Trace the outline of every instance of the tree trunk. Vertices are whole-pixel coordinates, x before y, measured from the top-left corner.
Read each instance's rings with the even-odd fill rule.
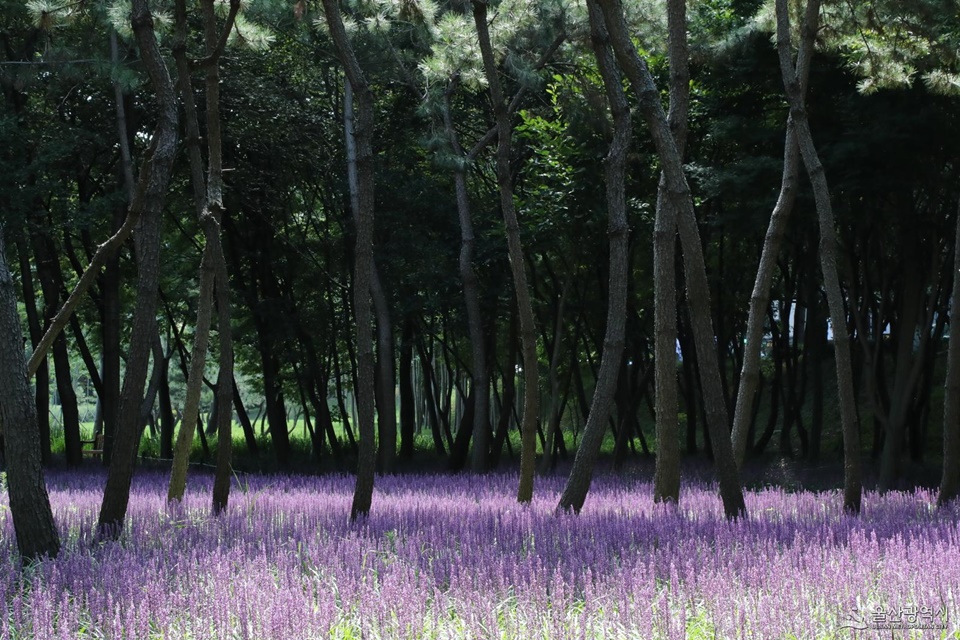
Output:
[[[371,508],[376,460],[376,450],[374,420],[374,364],[371,304],[371,292],[373,269],[374,183],[372,140],[374,123],[373,97],[349,40],[340,15],[337,0],[323,0],[324,12],[337,55],[344,67],[346,75],[354,93],[356,106],[356,125],[354,133],[357,149],[356,163],[357,179],[356,243],[353,288],[355,321],[357,328],[358,383],[357,390],[358,422],[360,445],[357,479],[351,510],[351,520],[368,515]]]
[[[948,358],[944,400],[943,447],[943,466],[938,505],[943,506],[955,500],[960,492],[960,207],[958,207],[955,236],[953,281],[949,315],[950,335],[948,343]]]
[[[7,473],[7,485],[10,509],[19,552],[22,558],[27,561],[59,554],[60,543],[47,492],[41,462],[40,438],[35,408],[27,376],[22,335],[14,285],[8,266],[2,226],[0,226],[0,379],[0,429],[3,433]]]
[[[377,351],[376,384],[377,425],[379,444],[377,450],[378,466],[383,473],[391,473],[395,464],[397,439],[396,400],[394,373],[394,351],[393,336],[388,304],[374,256],[371,269],[371,291],[376,321]],[[358,176],[353,89],[349,79],[344,84],[344,122],[348,180],[352,212],[355,225],[359,222],[360,188]]]
[[[580,512],[590,486],[593,470],[601,445],[611,411],[623,357],[626,317],[629,230],[627,224],[625,192],[625,170],[631,135],[631,116],[619,74],[616,69],[603,16],[595,3],[588,3],[593,47],[613,116],[614,130],[608,153],[604,161],[608,217],[608,234],[610,246],[607,322],[600,370],[585,428],[568,480],[558,506],[558,510]]]
[[[137,301],[131,326],[131,335],[115,442],[115,451],[110,466],[99,518],[99,529],[102,535],[117,536],[121,531],[128,504],[131,479],[140,437],[138,408],[142,400],[151,344],[156,332],[156,313],[159,278],[160,222],[177,146],[178,118],[176,99],[172,82],[159,50],[153,27],[153,20],[145,0],[132,0],[132,22],[143,62],[157,96],[159,119],[148,158],[141,172],[137,192],[128,218],[139,218],[136,241],[138,275]],[[133,215],[139,201],[143,211],[137,216]]]
[[[536,328],[526,275],[523,251],[514,203],[510,162],[512,130],[508,107],[504,99],[487,23],[487,4],[482,0],[473,0],[473,13],[485,73],[496,122],[498,143],[497,152],[497,179],[501,208],[507,235],[509,258],[519,314],[522,358],[524,374],[524,399],[521,432],[521,466],[517,498],[520,503],[531,502],[535,471],[536,433],[540,402]]]
[[[51,456],[51,443],[49,413],[49,388],[50,384],[49,371],[49,359],[46,357],[37,363],[35,372],[34,407],[40,439],[41,462],[45,465],[49,464]],[[24,304],[26,312],[31,344],[36,348],[42,337],[43,331],[37,306],[37,298],[31,266],[29,261],[30,251],[23,234],[17,233],[16,242],[20,259],[21,276],[24,296]]]
[[[655,348],[655,420],[657,451],[654,479],[654,501],[678,503],[680,487],[680,464],[676,359],[677,326],[675,255],[677,228],[676,223],[677,211],[666,196],[666,177],[662,174],[659,186],[654,228]],[[681,157],[685,149],[689,103],[689,67],[686,28],[686,0],[668,0],[668,52],[670,68],[670,103],[668,120]]]
[[[760,363],[764,323],[770,299],[771,287],[777,260],[789,217],[796,198],[796,186],[800,159],[793,121],[788,117],[784,153],[784,163],[780,191],[769,222],[763,246],[749,306],[743,361],[736,403],[732,436],[734,452],[738,467],[742,467],[746,452],[751,410],[759,381]],[[801,51],[798,57],[797,73],[801,78],[805,78],[811,53],[810,48],[801,43]],[[805,91],[806,83],[801,84],[801,90]]]
[[[398,380],[399,386],[400,416],[400,457],[405,460],[412,460],[414,452],[414,445],[416,425],[416,412],[413,376],[414,322],[412,316],[404,320],[401,336]]]
[[[781,71],[800,150],[814,193],[820,228],[820,250],[821,264],[833,331],[844,451],[844,511],[855,514],[860,512],[862,491],[860,448],[848,331],[836,262],[837,241],[835,225],[827,180],[812,137],[798,75],[791,61],[790,25],[787,0],[777,0],[777,40]],[[811,46],[816,32],[819,16],[819,0],[808,0],[801,37]]]
[[[471,367],[470,371],[472,392],[475,402],[471,428],[473,440],[471,465],[474,472],[483,472],[490,466],[490,436],[489,411],[490,381],[480,308],[479,284],[473,262],[475,240],[467,185],[466,164],[469,159],[464,153],[452,121],[450,106],[450,95],[458,83],[454,82],[445,92],[443,106],[443,121],[448,141],[458,160],[454,173],[456,199],[461,238],[459,258],[459,270],[466,308],[468,332],[471,348]]]
[[[721,387],[718,360],[712,327],[705,264],[691,194],[683,172],[682,159],[659,100],[659,93],[645,61],[640,57],[630,38],[623,15],[613,0],[596,0],[602,7],[615,52],[629,79],[646,120],[663,166],[667,196],[678,212],[678,224],[683,250],[688,302],[701,372],[701,383],[707,415],[707,423],[719,480],[720,490],[726,516],[732,519],[745,515],[746,511],[737,467],[733,458],[726,407]]]
[[[205,87],[208,152],[207,179],[204,181],[200,142],[199,120],[191,85],[190,65],[186,57],[187,25],[186,2],[179,0],[176,4],[176,32],[174,52],[179,74],[179,90],[184,103],[194,203],[205,242],[199,273],[199,290],[197,314],[183,417],[175,447],[167,500],[183,500],[190,454],[196,429],[213,312],[214,288],[216,282],[219,308],[218,324],[221,332],[221,365],[229,364],[229,371],[220,370],[222,385],[218,385],[218,399],[223,412],[228,418],[233,415],[230,410],[232,389],[227,389],[226,381],[232,379],[233,358],[229,319],[229,294],[225,260],[220,239],[220,223],[223,215],[221,131],[219,108],[219,65],[216,61],[219,40],[212,0],[205,0],[202,5],[206,54],[213,62],[207,65]],[[239,1],[233,0],[224,28],[228,33],[239,8]],[[228,436],[226,443],[219,441],[218,451],[226,447],[225,453],[228,466],[232,439]],[[214,489],[214,512],[220,511]],[[209,422],[219,426],[212,415]]]

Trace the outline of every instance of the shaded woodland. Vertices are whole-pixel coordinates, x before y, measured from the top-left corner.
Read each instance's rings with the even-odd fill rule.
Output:
[[[844,509],[858,513],[864,475],[882,490],[899,488],[917,468],[935,474],[945,503],[960,490],[960,332],[950,332],[960,231],[960,128],[957,3],[878,0],[862,3],[732,0],[484,2],[213,2],[119,3],[2,0],[0,15],[0,220],[2,224],[0,404],[9,490],[33,506],[44,503],[42,466],[105,464],[110,468],[99,525],[105,534],[121,529],[136,461],[149,440],[150,456],[173,461],[169,499],[181,499],[194,439],[216,472],[214,511],[227,508],[234,432],[246,462],[264,470],[359,470],[352,516],[369,513],[375,473],[434,468],[480,472],[517,463],[519,501],[530,501],[536,470],[570,473],[558,509],[580,511],[599,456],[618,466],[655,456],[657,500],[679,501],[680,457],[706,454],[715,466],[727,517],[744,514],[740,472],[746,462],[772,456],[843,469]],[[49,530],[53,519],[32,508],[27,531]],[[54,542],[35,536],[26,556],[55,551]]]

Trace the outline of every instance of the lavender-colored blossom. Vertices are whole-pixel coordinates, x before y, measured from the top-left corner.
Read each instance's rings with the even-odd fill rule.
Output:
[[[348,522],[353,480],[348,477],[249,477],[233,491],[230,509],[218,518],[207,513],[212,477],[197,476],[182,503],[167,504],[165,475],[144,472],[134,482],[126,530],[118,542],[98,542],[95,527],[103,476],[89,473],[54,473],[49,476],[50,496],[64,545],[60,556],[19,571],[8,509],[0,507],[0,640],[76,638],[136,639],[507,638],[935,638],[952,637],[960,622],[960,515],[956,507],[934,510],[935,497],[927,492],[866,494],[861,518],[845,516],[838,493],[789,493],[773,488],[747,493],[748,519],[726,521],[713,485],[698,483],[685,487],[680,506],[654,504],[649,483],[611,476],[598,476],[580,516],[557,515],[554,509],[563,479],[543,479],[530,506],[515,503],[515,476],[385,476],[378,480],[375,511],[364,522]],[[891,632],[877,625],[898,615],[901,627]]]

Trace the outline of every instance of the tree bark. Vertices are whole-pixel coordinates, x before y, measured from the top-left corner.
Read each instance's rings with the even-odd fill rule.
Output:
[[[102,535],[117,536],[121,531],[128,504],[131,479],[140,437],[138,408],[142,400],[151,344],[156,332],[156,313],[159,278],[160,222],[177,146],[178,115],[173,83],[161,56],[154,32],[153,21],[146,0],[132,0],[132,23],[143,62],[157,96],[159,117],[148,158],[140,175],[137,193],[125,226],[133,219],[138,220],[136,247],[138,273],[137,298],[133,319],[126,371],[121,396],[119,420],[116,433],[114,455],[111,462],[99,517],[99,530]]]
[[[54,557],[59,553],[60,543],[47,492],[41,462],[40,439],[35,406],[27,377],[22,335],[14,285],[7,263],[3,226],[0,226],[0,379],[0,429],[3,433],[6,459],[9,502],[19,553],[23,559],[28,561],[47,556]]]
[[[707,423],[720,485],[720,492],[726,516],[732,519],[745,515],[746,511],[738,472],[733,456],[726,407],[721,385],[718,360],[711,323],[709,287],[691,193],[683,172],[682,159],[659,100],[659,93],[645,61],[639,55],[630,38],[622,12],[615,0],[596,0],[602,8],[616,55],[631,84],[663,165],[667,197],[678,211],[678,225],[684,256],[684,270],[687,287],[687,297],[700,367],[702,391],[707,412]]]
[[[604,344],[599,373],[585,428],[565,488],[558,505],[558,510],[580,512],[590,487],[594,465],[600,449],[612,407],[623,355],[625,337],[629,231],[627,223],[625,192],[625,176],[626,158],[631,139],[631,114],[610,47],[610,42],[603,16],[596,4],[590,1],[588,5],[593,48],[611,109],[614,124],[613,137],[604,163],[608,214],[609,260],[608,307]]]
[[[799,77],[791,61],[790,27],[787,0],[777,0],[777,45],[783,79],[801,155],[813,188],[820,228],[820,256],[825,288],[833,331],[844,455],[844,511],[856,514],[860,512],[862,491],[859,433],[852,374],[852,365],[846,319],[836,262],[837,242],[835,224],[827,179],[812,137]],[[808,0],[801,36],[812,46],[819,19],[819,0]]]
[[[524,399],[521,432],[521,466],[517,498],[520,503],[530,502],[532,498],[535,471],[536,433],[540,402],[536,328],[525,269],[525,263],[518,222],[514,205],[510,160],[512,131],[508,106],[504,99],[487,23],[487,4],[482,0],[473,0],[473,16],[478,35],[480,49],[497,127],[497,180],[500,197],[500,204],[506,229],[509,256],[519,314],[522,358],[524,374]]]
[[[357,154],[358,207],[356,213],[356,243],[353,288],[355,321],[357,326],[358,385],[357,389],[358,423],[360,442],[357,479],[351,509],[351,520],[368,515],[371,508],[376,460],[376,450],[374,420],[374,363],[371,303],[371,291],[373,267],[374,183],[372,140],[374,123],[373,97],[343,25],[337,0],[323,0],[324,12],[337,55],[344,67],[347,78],[354,92],[356,110],[355,135]]]
[[[654,316],[655,338],[655,422],[657,446],[654,480],[654,501],[678,503],[680,488],[680,463],[676,359],[677,326],[675,254],[677,230],[677,211],[666,195],[666,177],[662,174],[659,186],[654,228]],[[669,0],[667,13],[668,21],[668,55],[670,67],[670,99],[668,119],[681,158],[684,152],[688,128],[689,84],[690,80],[687,39],[686,0]]]

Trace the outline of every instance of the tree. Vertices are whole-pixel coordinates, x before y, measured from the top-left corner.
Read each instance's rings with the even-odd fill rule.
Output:
[[[626,317],[629,231],[626,212],[625,187],[626,157],[630,146],[631,130],[630,110],[615,63],[602,13],[595,3],[589,2],[588,6],[593,48],[609,102],[614,125],[613,136],[605,162],[605,174],[608,215],[608,232],[610,247],[607,321],[600,370],[584,432],[566,485],[558,506],[559,510],[580,512],[590,486],[593,468],[600,449],[613,403],[623,355]]]
[[[801,155],[813,188],[820,229],[820,252],[821,266],[833,330],[844,454],[844,510],[851,513],[860,513],[862,490],[859,433],[857,420],[851,357],[843,299],[836,262],[837,239],[828,183],[813,140],[801,87],[802,65],[793,66],[791,50],[790,19],[786,0],[777,0],[777,47],[785,89]],[[820,0],[808,0],[801,33],[807,47],[812,48],[819,19]]]
[[[676,348],[677,341],[675,252],[677,231],[677,213],[666,193],[666,177],[662,173],[658,191],[654,235],[654,251],[655,403],[657,449],[654,482],[654,501],[678,503],[680,486],[680,467],[678,438]],[[670,101],[668,119],[681,158],[686,146],[690,80],[687,39],[686,0],[669,0],[667,9],[668,21],[668,53],[670,68]]]
[[[126,371],[121,396],[119,420],[116,431],[115,454],[111,461],[99,518],[99,528],[102,535],[119,536],[128,505],[130,485],[141,432],[138,409],[142,400],[151,346],[156,333],[156,311],[158,294],[161,215],[172,171],[178,136],[178,115],[173,83],[161,55],[154,31],[154,22],[146,0],[132,0],[131,21],[143,62],[157,96],[158,120],[147,159],[143,164],[130,216],[139,211],[139,221],[135,237],[138,277],[136,306],[133,317]]]
[[[35,408],[27,376],[23,348],[24,344],[13,281],[8,267],[4,238],[4,226],[0,224],[0,379],[0,422],[6,450],[8,494],[18,549],[23,559],[32,560],[47,556],[55,557],[61,547],[47,492],[40,457],[40,439]]]
[[[754,398],[759,381],[760,361],[763,333],[774,273],[787,225],[795,203],[800,157],[793,120],[788,116],[785,136],[781,185],[778,198],[770,217],[750,300],[740,381],[736,401],[732,433],[734,453],[738,467],[742,467],[746,451]],[[811,59],[813,52],[813,41],[803,38],[799,44],[795,73],[799,81],[799,89],[803,98],[806,94]]]
[[[504,98],[491,42],[487,18],[487,3],[483,0],[473,0],[473,12],[485,74],[495,117],[497,133],[497,183],[500,196],[500,205],[506,229],[509,256],[520,323],[520,333],[524,378],[524,398],[521,428],[521,460],[520,479],[517,496],[520,503],[532,501],[536,448],[536,431],[540,402],[536,328],[525,268],[524,255],[513,198],[512,178],[510,162],[512,128],[507,104]]]
[[[355,128],[357,180],[356,244],[354,268],[353,298],[357,337],[357,398],[360,446],[357,479],[351,510],[351,520],[368,515],[371,507],[374,482],[376,450],[374,423],[374,366],[371,301],[373,258],[374,182],[372,140],[374,129],[373,96],[348,38],[336,0],[323,0],[324,13],[331,38],[354,94],[356,113]]]
[[[714,339],[709,302],[710,298],[700,238],[690,190],[684,174],[681,157],[659,98],[659,93],[645,61],[638,53],[629,36],[622,11],[614,0],[597,0],[602,9],[617,58],[632,86],[641,112],[645,118],[663,167],[668,198],[678,213],[678,225],[683,252],[688,301],[700,372],[701,386],[707,417],[707,424],[719,480],[721,496],[727,518],[738,518],[746,513],[742,490],[729,436],[726,407],[721,385],[718,359]]]
[[[953,280],[949,319],[951,329],[948,345],[947,367],[944,401],[943,451],[943,462],[942,475],[938,497],[938,505],[943,506],[955,500],[960,492],[960,206],[958,209],[954,249]]]
[[[190,142],[190,165],[195,207],[205,240],[199,275],[200,285],[197,316],[183,418],[176,442],[167,499],[181,501],[185,490],[189,458],[197,423],[214,299],[214,287],[217,293],[218,321],[221,355],[220,382],[217,387],[218,426],[226,421],[228,427],[219,430],[218,444],[217,485],[215,489],[214,510],[218,512],[225,507],[229,493],[230,463],[230,449],[232,445],[232,413],[229,408],[232,400],[233,353],[229,309],[229,284],[220,236],[220,226],[223,215],[222,139],[219,106],[219,60],[240,7],[239,0],[233,0],[221,34],[217,33],[215,11],[212,0],[202,3],[206,56],[202,65],[206,70],[205,88],[208,161],[206,181],[200,150],[200,129],[191,83],[191,65],[186,56],[187,28],[187,14],[184,0],[176,2],[177,33],[174,52],[179,74],[180,91],[185,109],[187,131]]]

